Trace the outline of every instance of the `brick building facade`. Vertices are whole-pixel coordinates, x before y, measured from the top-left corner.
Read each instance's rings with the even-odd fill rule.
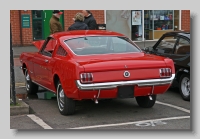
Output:
[[[190,30],[190,10],[182,10],[181,13],[181,29],[184,30]]]
[[[31,10],[11,10],[10,13],[10,20],[12,32],[12,40],[13,46],[25,46],[32,45],[33,37],[33,30],[32,19],[32,15],[33,15]],[[80,10],[64,10],[64,15],[63,19],[64,23],[64,30],[68,30],[67,29],[73,22],[73,20],[72,19],[77,12],[80,12]],[[182,10],[181,13],[181,30],[189,30],[190,28],[190,11],[188,10]],[[96,19],[98,24],[105,24],[105,10],[91,10],[91,11]],[[30,15],[30,27],[28,28],[22,28],[22,24],[21,17],[23,15],[26,14]]]

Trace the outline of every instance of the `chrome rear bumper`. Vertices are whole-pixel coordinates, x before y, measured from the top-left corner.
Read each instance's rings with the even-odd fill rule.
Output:
[[[76,84],[79,89],[82,90],[92,90],[109,89],[116,88],[118,86],[130,85],[147,86],[155,86],[162,85],[171,84],[175,76],[175,74],[171,74],[173,75],[169,78],[157,79],[139,80],[125,81],[111,82],[99,83],[83,84],[79,81],[81,80],[76,80]]]

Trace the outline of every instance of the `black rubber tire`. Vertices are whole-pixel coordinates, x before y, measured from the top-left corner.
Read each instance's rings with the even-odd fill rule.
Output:
[[[182,98],[183,98],[183,100],[190,101],[190,89],[189,89],[189,95],[184,94],[184,92],[183,93],[182,82],[183,82],[183,78],[185,80],[185,79],[187,80],[188,79],[190,81],[190,76],[188,74],[182,74],[179,81],[179,91]],[[190,88],[190,85],[189,85],[189,88]],[[187,85],[188,85],[188,84]],[[188,87],[188,86],[187,87]]]
[[[59,80],[57,83],[57,88],[56,86],[57,90],[57,100],[59,112],[63,115],[73,115],[75,112],[75,102],[74,100],[69,98],[65,95],[64,90],[62,94],[61,91],[62,90],[63,90],[62,86]],[[60,95],[64,96],[63,97],[63,101],[64,103],[61,102]]]
[[[156,99],[156,95],[152,95],[151,98],[152,96],[152,100],[150,100],[149,96],[141,96],[135,97],[137,102],[140,107],[146,108],[150,108],[154,106]]]
[[[28,94],[37,94],[39,86],[37,84],[33,83],[29,75],[29,72],[26,68],[25,70],[25,74],[24,72],[25,78],[25,84],[26,90]]]

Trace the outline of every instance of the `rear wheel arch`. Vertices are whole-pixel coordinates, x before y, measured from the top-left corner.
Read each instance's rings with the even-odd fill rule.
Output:
[[[190,72],[185,72],[183,68],[182,70],[179,70],[176,74],[176,79],[179,83],[180,78],[182,74],[186,74],[190,75]]]
[[[61,77],[56,73],[55,72],[53,79],[54,86],[57,91],[57,88],[58,82],[63,86],[63,82]],[[65,88],[63,88],[63,89],[64,89]]]

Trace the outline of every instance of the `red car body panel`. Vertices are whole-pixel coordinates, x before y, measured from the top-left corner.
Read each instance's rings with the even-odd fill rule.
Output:
[[[94,77],[93,79],[93,83],[100,83],[124,81],[135,80],[143,80],[160,79],[159,68],[170,68],[173,74],[175,73],[173,61],[171,59],[144,53],[143,52],[131,53],[110,54],[94,55],[81,56],[76,55],[67,47],[63,47],[68,54],[65,56],[61,56],[56,53],[59,46],[66,46],[63,40],[66,40],[77,37],[92,36],[124,36],[118,33],[107,31],[71,31],[67,32],[57,33],[51,36],[52,37],[57,40],[55,48],[51,47],[49,49],[54,49],[51,57],[43,55],[39,52],[31,53],[21,53],[20,59],[22,63],[22,67],[27,67],[32,81],[53,92],[56,94],[55,77],[58,76],[64,90],[65,94],[68,98],[72,98],[76,100],[91,99],[98,94],[98,89],[83,90],[78,87],[76,81],[80,79],[80,73],[92,73]],[[147,96],[151,94],[153,89],[153,94],[163,94],[169,88],[171,83],[167,83],[169,84],[164,84],[152,86],[142,86],[134,85],[134,96]],[[118,90],[116,86],[113,88],[101,89],[101,93],[99,98],[116,98]],[[40,50],[45,40],[32,42]],[[129,71],[131,76],[128,78],[124,78],[123,74],[125,70]]]

